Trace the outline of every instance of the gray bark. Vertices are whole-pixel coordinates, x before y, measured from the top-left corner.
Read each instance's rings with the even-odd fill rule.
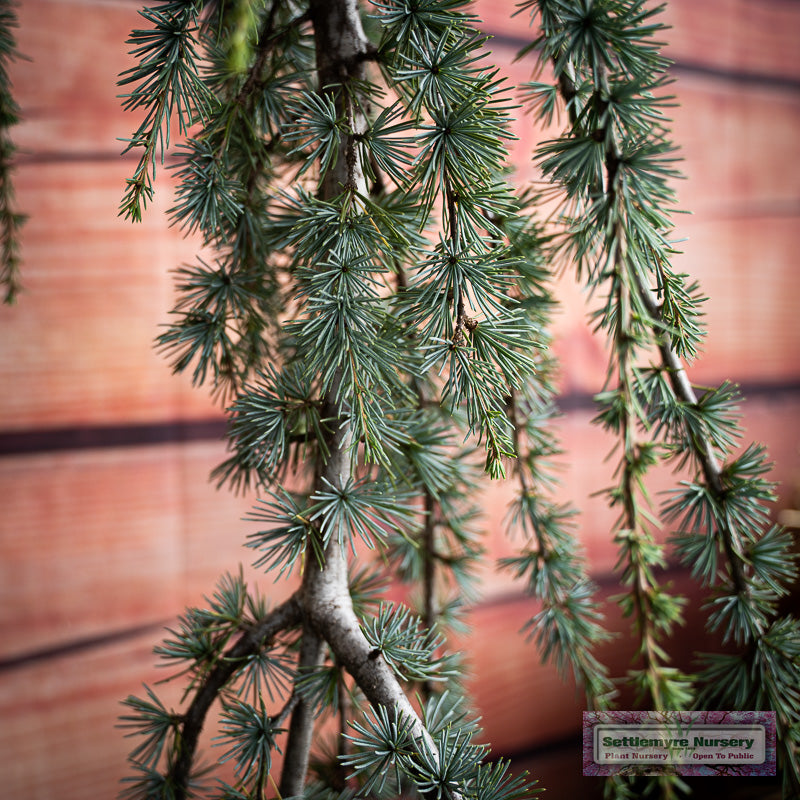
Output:
[[[320,569],[312,558],[307,563],[300,596],[304,618],[300,664],[306,668],[321,664],[326,641],[338,660],[352,676],[371,704],[388,706],[411,721],[411,734],[418,740],[424,739],[432,751],[436,753],[434,743],[394,674],[382,658],[370,657],[372,649],[363,632],[353,609],[348,582],[347,553],[333,537],[326,550],[324,567]],[[311,0],[310,11],[315,33],[320,92],[332,91],[352,130],[358,132],[365,130],[365,122],[359,110],[347,101],[345,93],[336,93],[335,86],[352,79],[360,80],[365,77],[364,63],[369,56],[369,46],[361,25],[356,0]],[[334,382],[326,402],[325,418],[333,420],[328,461],[317,469],[317,487],[322,485],[321,478],[340,489],[350,477],[354,467],[352,433],[345,399],[338,396],[338,380]],[[294,709],[280,787],[282,797],[301,795],[305,781],[314,720],[313,710],[301,700]],[[346,187],[366,194],[364,171],[352,137],[345,137],[336,165],[324,178],[319,194],[323,200],[338,196]]]
[[[310,10],[315,36],[320,92],[333,91],[342,112],[351,117],[353,113],[344,104],[343,95],[331,87],[356,77],[363,77],[363,63],[359,57],[367,51],[367,41],[361,25],[356,0],[311,0]],[[337,599],[338,603],[352,610],[347,579],[347,561],[337,542],[333,541],[326,551],[324,568],[320,570],[310,557],[306,565],[301,592],[304,622],[298,666],[303,670],[313,669],[323,664],[327,636],[314,621],[322,596]],[[327,463],[318,465],[316,487],[323,487],[322,477],[337,489],[344,486],[353,472],[352,437],[347,411],[338,398],[338,381],[335,381],[326,403],[325,418],[333,420],[333,432],[328,443],[329,455]],[[302,697],[293,711],[280,785],[281,795],[285,797],[300,796],[305,783],[314,728],[314,710]],[[319,191],[321,199],[330,199],[340,194],[346,185],[364,191],[363,171],[358,162],[358,154],[346,136],[336,164],[325,177]]]

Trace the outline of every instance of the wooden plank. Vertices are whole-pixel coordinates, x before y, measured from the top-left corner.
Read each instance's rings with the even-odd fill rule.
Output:
[[[123,90],[116,85],[119,73],[135,65],[125,42],[133,27],[148,27],[136,11],[147,4],[125,0],[118,2],[98,2],[94,0],[25,0],[19,7],[18,50],[31,60],[15,62],[10,72],[23,119],[16,136],[28,153],[117,154],[125,147],[119,139],[129,138],[141,119],[141,114],[123,112],[118,96]]]
[[[724,85],[706,78],[681,74],[671,89],[680,105],[669,111],[674,120],[672,140],[680,149],[678,154],[685,160],[677,166],[687,178],[674,183],[678,196],[678,207],[690,211],[697,219],[708,219],[726,215],[755,213],[761,216],[797,214],[797,199],[800,192],[800,171],[786,167],[797,161],[800,149],[797,131],[800,126],[800,93],[780,94],[733,83]],[[679,215],[675,220],[680,227],[684,219]]]
[[[4,785],[9,796],[24,796],[44,800],[57,796],[62,800],[77,800],[87,796],[114,797],[121,778],[129,773],[125,758],[132,745],[115,726],[122,709],[119,702],[129,694],[144,696],[142,682],[152,686],[167,674],[157,666],[151,652],[153,637],[148,635],[0,672],[0,750],[3,754]],[[476,633],[465,643],[469,686],[476,696],[476,706],[483,718],[484,741],[491,742],[495,756],[514,752],[574,733],[580,722],[581,698],[572,685],[563,682],[551,666],[539,667],[535,647],[518,634],[533,610],[526,598],[476,609],[470,617]],[[207,762],[220,754],[210,741],[218,732],[214,714],[210,715],[200,746]],[[168,708],[179,709],[182,681],[156,687],[159,696]],[[628,645],[618,639],[610,648],[615,675],[627,669]]]
[[[227,571],[236,573],[241,563],[248,584],[259,589],[260,593],[273,605],[285,600],[299,584],[301,570],[295,570],[291,578],[278,580],[275,575],[266,576],[262,569],[256,570],[250,566],[257,557],[257,553],[245,547],[247,536],[264,528],[260,523],[242,520],[256,504],[256,493],[236,497],[226,486],[218,490],[209,480],[209,474],[228,454],[219,443],[209,442],[195,444],[181,449],[179,467],[181,474],[182,507],[183,603],[200,604],[204,596],[212,593],[221,574]],[[291,477],[283,485],[288,490],[294,489]]]
[[[171,202],[169,183],[160,181],[157,199],[139,227],[117,217],[117,206],[123,187],[127,164],[77,163],[29,165],[17,171],[20,208],[35,210],[23,231],[23,279],[25,290],[16,306],[4,308],[0,318],[0,376],[16,390],[0,396],[0,416],[4,430],[86,424],[101,424],[221,415],[204,390],[191,389],[189,376],[173,377],[167,360],[153,350],[154,340],[166,322],[173,301],[171,269],[195,258],[197,242],[184,240],[169,226],[165,213]]]
[[[25,293],[17,305],[0,314],[0,373],[16,390],[0,396],[0,412],[5,430],[83,424],[103,424],[203,417],[220,413],[204,389],[192,390],[188,376],[173,377],[165,360],[153,351],[153,339],[167,318],[171,300],[171,267],[193,257],[194,244],[177,238],[158,215],[168,201],[165,191],[141,228],[128,225],[115,216],[120,182],[108,167],[85,163],[77,175],[75,165],[30,166],[20,171],[20,192],[26,203],[39,209],[25,228]],[[700,280],[710,299],[707,322],[711,331],[703,359],[694,368],[699,381],[729,376],[739,380],[778,378],[799,373],[800,330],[792,299],[798,292],[798,276],[792,265],[797,239],[793,218],[749,217],[742,219],[717,196],[702,215],[677,218],[676,237],[690,236],[674,266]],[[566,391],[594,391],[602,385],[605,371],[604,343],[587,332],[588,305],[569,274],[557,284],[563,310],[555,318],[556,351],[569,366],[563,377]],[[71,200],[65,208],[56,205],[67,191]],[[757,203],[769,203],[766,187]]]
[[[800,79],[800,51],[797,46],[800,29],[800,8],[794,3],[788,3],[781,0],[764,0],[754,3],[749,0],[705,0],[699,3],[694,0],[670,0],[666,5],[663,17],[666,24],[671,26],[664,36],[669,43],[665,54],[676,61],[727,68],[735,72],[746,72],[778,79]]]
[[[0,750],[4,755],[6,784],[13,797],[25,789],[26,796],[48,798],[57,793],[62,800],[76,800],[90,791],[98,796],[111,796],[120,778],[127,773],[125,758],[129,745],[113,727],[121,710],[118,702],[130,693],[142,695],[141,682],[153,685],[166,674],[156,666],[150,651],[154,637],[150,634],[0,672],[0,714],[5,722],[0,732]],[[581,696],[569,682],[564,682],[551,665],[539,666],[535,646],[520,635],[520,629],[536,610],[535,604],[524,598],[477,607],[470,616],[474,634],[453,646],[465,651],[467,683],[482,719],[483,740],[491,743],[495,755],[517,752],[574,734],[580,727]],[[599,655],[617,677],[628,669],[633,646],[626,636],[630,626],[607,596],[616,589],[601,592],[610,630],[623,633],[602,648]],[[699,614],[687,612],[687,625],[673,639],[675,664],[687,668],[694,650],[710,647]],[[181,681],[159,687],[158,692],[167,707],[178,708]],[[675,591],[693,595],[692,609],[702,602],[684,575],[672,574]],[[210,758],[209,740],[216,732],[213,715],[205,732],[202,746]],[[621,703],[632,702],[627,695]]]
[[[792,264],[798,242],[797,225],[793,216],[766,216],[755,214],[744,216],[736,214],[707,218],[680,216],[674,235],[681,252],[672,259],[674,271],[688,273],[691,279],[699,281],[703,293],[710,298],[703,306],[704,317],[702,323],[708,332],[698,359],[690,365],[690,378],[697,384],[716,384],[725,378],[744,383],[795,380],[800,373],[800,319],[796,312],[796,299],[800,294],[800,275]],[[560,386],[565,393],[593,393],[599,391],[605,380],[608,359],[605,336],[590,332],[588,320],[589,311],[600,306],[603,298],[589,299],[576,283],[570,268],[556,283],[555,292],[561,305],[553,321],[553,350],[561,364]]]
[[[677,207],[703,219],[729,214],[757,213],[761,216],[796,214],[800,179],[799,170],[787,169],[786,165],[795,162],[800,154],[800,144],[796,132],[800,126],[800,93],[776,93],[767,89],[733,83],[722,84],[705,76],[680,73],[668,92],[675,95],[676,106],[665,112],[673,120],[671,141],[679,148],[676,155],[683,160],[676,164],[686,179],[672,182],[677,194]],[[518,182],[543,179],[532,159],[535,148],[543,141],[561,135],[566,120],[562,117],[544,130],[523,110],[517,112],[512,129],[518,140],[512,144],[511,152]],[[524,64],[517,63],[502,67],[515,86],[529,79]],[[506,48],[498,48],[498,61],[502,63],[510,56]],[[676,216],[674,221],[680,226],[684,217]]]
[[[179,480],[174,454],[144,450],[137,451],[102,451],[9,459],[0,462],[0,473],[6,505],[2,523],[4,557],[2,563],[2,655],[7,658],[114,630],[172,617],[179,602],[177,580],[181,573]]]
[[[67,658],[50,659],[23,668],[0,672],[0,751],[3,765],[4,791],[10,796],[23,796],[38,800],[48,800],[55,797],[68,800],[89,796],[112,798],[119,792],[119,781],[125,773],[128,743],[114,726],[121,709],[119,702],[130,693],[141,694],[143,680],[152,683],[161,677],[154,668],[149,636],[132,643],[125,643]]]
[[[142,683],[151,685],[168,708],[178,709],[184,684],[181,680],[155,687],[168,673],[157,666],[152,651],[152,636],[141,636],[103,648],[91,649],[65,657],[55,658],[0,673],[0,751],[3,765],[4,791],[9,797],[22,796],[38,800],[79,800],[88,796],[110,798],[117,796],[122,778],[133,774],[127,763],[127,756],[133,744],[117,726],[119,713],[125,713],[121,701],[130,694],[147,699]],[[219,755],[219,750],[212,748],[211,737],[218,734],[216,712],[211,713],[201,739],[201,747],[208,760]],[[229,764],[220,774],[230,781],[232,771]]]
[[[12,793],[47,799],[57,793],[62,800],[76,800],[88,791],[108,797],[126,771],[124,759],[129,745],[119,733],[111,733],[120,709],[118,701],[130,693],[141,694],[141,682],[152,684],[165,674],[155,668],[150,649],[157,637],[149,633],[129,640],[63,657],[37,661],[0,673],[0,714],[5,722],[0,733],[0,750],[10,766],[3,774]],[[479,606],[469,614],[474,634],[454,646],[466,652],[468,685],[483,718],[484,740],[492,743],[496,755],[516,752],[574,734],[580,724],[581,696],[568,682],[564,683],[551,666],[539,667],[536,649],[519,635],[520,629],[536,610],[536,604],[525,597],[510,601]],[[615,588],[603,590],[610,627],[624,634],[604,647],[600,654],[616,676],[626,672],[632,647],[627,637],[628,623],[620,618],[617,605],[608,603],[608,596]],[[693,650],[709,647],[699,616],[692,609],[687,614],[688,626],[675,637],[677,663],[686,666]],[[177,707],[180,683],[158,690],[168,706]],[[676,591],[698,595],[683,575],[672,574]],[[212,719],[205,734],[204,749],[216,730]],[[691,608],[696,609],[700,599],[695,599]]]
[[[574,732],[583,704],[572,687],[564,683],[552,665],[540,666],[534,646],[526,644],[519,631],[535,611],[531,601],[522,599],[476,608],[468,617],[474,631],[469,639],[455,643],[454,649],[463,651],[466,662],[467,685],[483,728],[482,740],[491,744],[494,754],[519,752],[538,743],[559,739]]]
[[[699,382],[719,382],[724,376],[743,381],[776,380],[800,374],[800,326],[791,301],[800,291],[792,257],[798,242],[794,221],[800,189],[800,172],[785,167],[797,161],[800,145],[796,132],[800,123],[800,95],[775,92],[764,86],[723,83],[705,76],[682,73],[674,88],[679,106],[674,109],[674,140],[685,159],[679,166],[687,180],[675,181],[679,208],[687,209],[692,215],[675,215],[675,239],[690,238],[678,246],[684,251],[673,259],[675,268],[698,280],[711,299],[706,308],[710,333],[700,360],[692,366],[692,378]],[[586,323],[589,308],[596,306],[575,284],[570,269],[556,284],[556,294],[562,305],[555,319],[555,351],[564,365],[561,384],[566,392],[595,392],[604,384],[607,357],[603,338],[592,335]],[[528,115],[520,115],[512,128],[519,139],[513,150],[521,181],[541,179],[528,156],[539,140],[558,134],[558,128],[536,132]],[[514,81],[525,80],[524,70],[520,63],[510,66]],[[498,64],[508,58],[507,45],[496,47]]]
[[[141,4],[135,2],[99,3],[88,0],[29,0],[20,7],[20,49],[32,59],[15,63],[11,75],[23,112],[24,123],[15,130],[26,154],[91,154],[113,156],[123,148],[118,139],[128,137],[140,118],[134,113],[123,112],[118,98],[117,74],[133,64],[124,44],[131,28],[144,23],[136,12]],[[800,77],[800,57],[796,43],[800,14],[794,6],[773,0],[756,4],[738,0],[719,0],[700,4],[682,0],[668,4],[665,20],[674,26],[667,34],[672,41],[669,53],[684,54],[693,61],[747,71],[773,72],[777,78]],[[512,36],[526,33],[525,15],[511,17],[515,4],[482,1],[476,4],[476,12],[486,20],[486,28]],[[733,77],[727,84],[683,70],[679,75],[679,92],[685,81],[707,80],[715,91],[737,95],[765,94],[774,99],[774,88],[767,82],[757,86],[743,85]],[[532,62],[511,64],[516,48],[500,42],[492,46],[499,66],[516,81],[528,79]],[[714,134],[717,142],[729,128],[719,120]],[[763,120],[761,114],[748,114],[742,122],[756,124]],[[797,91],[782,99],[791,102]]]
[[[494,754],[515,753],[575,735],[581,730],[581,711],[586,707],[584,697],[571,680],[563,681],[553,664],[540,665],[536,643],[526,641],[519,631],[538,609],[537,604],[525,597],[476,607],[468,616],[474,630],[469,638],[455,642],[455,648],[463,648],[467,667],[467,685],[481,719],[484,741],[491,743]],[[621,617],[618,605],[611,599],[620,589],[615,585],[602,588],[599,596],[608,629],[618,635],[598,649],[597,656],[608,666],[613,677],[624,676],[630,668],[635,646],[630,637],[630,621]],[[676,631],[668,647],[675,665],[688,670],[695,650],[712,647],[704,630],[703,617],[696,613],[686,613],[686,626]],[[692,599],[690,607],[696,610],[703,599],[686,573],[678,572],[669,575],[675,593],[689,595]],[[632,707],[634,699],[627,690],[620,699],[621,708]]]
[[[795,299],[800,295],[800,277],[792,265],[798,242],[797,222],[792,216],[778,217],[753,215],[741,217],[733,216],[696,223],[689,217],[682,224],[679,232],[689,239],[680,245],[683,253],[674,260],[675,270],[688,272],[698,279],[710,299],[705,305],[708,334],[701,359],[692,368],[692,374],[698,382],[727,377],[740,382],[779,381],[785,378],[794,379],[800,374],[800,320]]]
[[[251,563],[254,554],[242,547],[247,534],[258,527],[240,521],[253,502],[216,489],[208,482],[208,473],[225,456],[222,443],[204,443],[40,455],[0,460],[0,490],[5,502],[0,528],[3,556],[0,565],[0,658],[11,658],[162,621],[181,613],[186,603],[197,604],[213,592],[220,574]],[[262,583],[262,593],[277,602],[289,594],[290,584],[276,585],[248,567],[248,578]]]
[[[0,353],[0,373],[18,389],[0,399],[0,409],[6,429],[194,417],[218,413],[204,391],[192,392],[186,379],[172,379],[163,361],[151,351],[151,344],[170,307],[169,268],[193,257],[194,244],[182,242],[175,231],[167,229],[163,213],[170,203],[168,183],[162,181],[156,203],[140,228],[116,218],[116,206],[130,164],[116,161],[106,164],[78,162],[25,165],[17,174],[22,209],[37,209],[24,232],[25,278],[29,290],[17,307],[0,314],[0,335],[11,344]],[[796,100],[712,85],[697,78],[678,81],[683,107],[676,110],[676,141],[686,143],[688,181],[679,184],[681,205],[698,212],[696,220],[755,211],[762,217],[793,203],[799,188],[797,171],[784,169],[797,155],[796,131],[800,109]],[[584,308],[578,293],[564,282],[560,286],[566,312],[558,317],[556,331],[564,336],[556,345],[570,365],[567,389],[593,390],[603,381],[604,361],[602,346],[585,331]],[[513,128],[520,138],[515,151],[522,179],[536,177],[528,154],[541,134],[524,115]],[[132,9],[69,2],[62,5],[34,0],[30,8],[58,7],[47,21],[59,22],[64,9],[101,18],[106,14],[128,16]],[[706,259],[692,256],[694,245],[690,243],[682,263],[691,274],[705,278]],[[45,98],[41,107],[57,117],[75,114],[75,107],[55,105]],[[795,281],[790,251],[794,244],[782,231],[783,243],[788,281]],[[732,248],[729,235],[712,246],[712,264]],[[105,103],[106,93],[87,89],[82,102]],[[732,341],[725,326],[737,323],[723,314],[718,341]],[[58,49],[49,39],[38,46],[45,61]],[[524,79],[528,67],[518,64],[508,67],[515,80]],[[782,328],[787,347],[797,349],[792,326]],[[26,146],[53,147],[29,136],[22,130]],[[37,79],[19,87],[23,94],[47,82]],[[695,223],[679,216],[677,236]],[[704,280],[707,290],[715,299],[716,283]],[[723,294],[731,283],[726,273],[721,278]],[[65,131],[66,141],[72,142],[75,132]],[[64,74],[74,67],[69,59],[63,68]]]

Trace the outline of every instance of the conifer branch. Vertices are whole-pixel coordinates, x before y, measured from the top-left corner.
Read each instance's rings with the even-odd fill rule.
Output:
[[[358,130],[348,95],[347,81],[363,79],[363,67],[350,74],[347,64],[354,63],[353,55],[365,49],[365,40],[355,0],[344,0],[331,3],[312,0],[309,10],[315,37],[319,91],[332,93],[341,113],[349,111],[351,136]],[[305,618],[300,655],[299,670],[312,670],[322,665],[324,642],[330,640],[314,619],[321,592],[330,585],[337,602],[349,604],[350,598],[345,555],[339,542],[333,537],[326,550],[321,568],[308,564],[303,576],[302,593]],[[321,488],[324,482],[335,489],[342,489],[353,476],[353,439],[348,410],[340,398],[342,376],[340,371],[334,378],[325,403],[324,419],[330,420],[331,435],[327,447],[327,461],[318,463],[316,485]],[[293,711],[280,785],[283,796],[301,795],[305,782],[316,711],[307,700],[301,700]],[[330,200],[340,195],[343,186],[352,193],[359,190],[357,155],[351,140],[341,144],[345,152],[338,158],[336,167],[326,173],[319,191],[320,199]]]
[[[221,731],[236,783],[219,790],[227,797],[264,797],[282,724],[290,720],[279,794],[341,800],[353,795],[516,800],[531,797],[531,785],[507,776],[507,764],[483,765],[486,749],[472,742],[478,728],[468,715],[454,655],[443,654],[442,624],[455,624],[483,553],[475,523],[472,456],[463,433],[485,440],[485,472],[499,478],[506,458],[517,456],[518,493],[509,520],[526,538],[519,554],[503,561],[542,603],[526,629],[548,659],[583,683],[590,708],[608,708],[613,688],[592,650],[604,637],[593,586],[568,528],[573,510],[551,500],[551,458],[560,452],[550,429],[555,410],[545,349],[550,305],[545,246],[575,257],[592,287],[611,286],[595,318],[614,346],[602,418],[624,444],[616,486],[611,490],[627,564],[628,606],[637,619],[642,664],[637,681],[657,706],[684,706],[689,692],[660,649],[659,637],[680,618],[680,603],[662,592],[652,575],[662,556],[649,535],[642,476],[651,463],[668,456],[691,464],[699,478],[673,504],[690,529],[718,516],[740,539],[743,581],[754,591],[729,595],[726,579],[710,621],[738,642],[751,642],[747,675],[791,672],[790,624],[772,618],[772,606],[793,576],[783,532],[748,538],[767,516],[761,504],[770,494],[759,449],[723,466],[737,427],[723,408],[731,393],[696,398],[681,363],[701,338],[692,290],[668,269],[670,147],[657,95],[664,63],[649,37],[658,29],[640,1],[602,0],[586,5],[530,0],[547,17],[539,43],[572,114],[569,135],[542,147],[543,170],[567,191],[570,235],[545,242],[530,217],[536,198],[514,198],[504,180],[510,101],[460,0],[374,0],[375,45],[364,36],[356,0],[295,2],[162,0],[145,14],[154,29],[133,34],[142,62],[124,78],[137,84],[127,101],[146,115],[130,146],[144,147],[145,176],[136,175],[124,202],[133,217],[148,196],[156,146],[167,137],[168,107],[179,112],[178,199],[170,217],[218,253],[214,264],[181,268],[175,319],[159,340],[178,370],[193,368],[195,380],[232,394],[231,456],[215,473],[239,486],[253,482],[268,492],[248,518],[262,527],[248,538],[258,566],[280,578],[300,571],[303,580],[285,615],[301,639],[254,649],[231,671],[226,659],[240,643],[242,625],[269,617],[240,580],[226,579],[206,610],[190,609],[158,654],[183,668],[192,701],[185,716],[169,712],[148,688],[149,699],[129,698],[124,723],[137,736],[127,794],[130,800],[190,790],[198,730],[214,696],[222,697]],[[379,576],[391,572],[418,586],[420,618],[402,605],[379,603]],[[717,579],[717,526],[709,536],[680,541],[709,583]],[[334,716],[339,739],[328,765],[308,759],[320,713]],[[737,677],[737,697],[751,691],[741,663],[718,660],[708,670]],[[552,113],[559,87],[534,84],[544,115]],[[791,693],[780,707],[782,730],[791,730],[798,716]],[[644,369],[636,355],[644,346],[660,349],[662,365]],[[773,703],[777,683],[766,676],[755,704]],[[375,549],[380,558],[350,571],[363,548]],[[699,483],[716,474],[724,499]],[[658,308],[648,286],[654,279],[660,293]],[[280,484],[291,468],[293,492]],[[267,714],[264,692],[280,711]],[[420,708],[408,699],[422,685]]]
[[[682,361],[694,355],[702,333],[698,320],[696,288],[669,270],[669,205],[675,200],[666,180],[676,175],[664,108],[671,98],[659,96],[668,62],[659,53],[660,44],[651,37],[664,26],[648,20],[660,10],[611,0],[593,5],[592,12],[544,0],[525,2],[542,24],[540,64],[552,64],[556,86],[535,82],[528,87],[541,117],[551,117],[559,93],[568,110],[571,130],[561,139],[543,144],[540,151],[544,172],[564,186],[568,199],[564,217],[570,229],[561,240],[560,251],[577,259],[579,276],[585,268],[592,289],[609,278],[624,282],[630,308],[624,311],[618,287],[595,316],[599,327],[629,332],[615,347],[623,379],[617,392],[604,392],[606,406],[598,419],[629,441],[633,426],[663,440],[663,458],[697,466],[696,479],[684,482],[663,511],[668,518],[680,518],[686,530],[674,537],[677,549],[694,574],[717,588],[717,596],[709,605],[708,627],[747,648],[741,656],[708,656],[701,682],[700,707],[743,708],[774,708],[777,716],[785,786],[797,781],[796,759],[800,702],[777,688],[791,672],[800,676],[796,664],[777,683],[762,670],[763,692],[751,683],[775,630],[781,643],[768,658],[777,670],[786,660],[784,632],[795,624],[776,616],[777,599],[797,573],[792,565],[782,571],[776,558],[762,558],[769,549],[790,560],[789,541],[777,527],[764,531],[769,519],[763,502],[773,499],[772,486],[761,476],[768,470],[762,448],[751,445],[737,458],[724,462],[739,436],[728,386],[697,396]],[[656,609],[646,597],[658,600],[660,627],[679,619],[679,605],[653,593],[646,562],[659,563],[642,551],[629,565],[633,582],[628,600],[643,621]],[[662,703],[675,708],[688,699],[685,683],[667,669],[652,669],[657,660],[646,622],[641,654],[645,660],[644,682],[656,703],[662,686],[673,699]],[[631,467],[641,468],[656,458],[654,444],[626,446],[619,492],[627,525],[635,515]],[[630,345],[653,347],[660,355],[658,367],[624,368]],[[727,569],[718,567],[718,549],[724,553]],[[666,777],[659,788],[666,793],[673,791]],[[619,260],[619,243],[623,243],[628,255]],[[653,274],[660,302],[649,284]],[[618,796],[625,796],[625,786],[617,785]]]
[[[698,408],[698,399],[682,361],[670,344],[668,337],[664,333],[665,323],[658,304],[653,297],[653,290],[646,286],[642,274],[637,270],[630,270],[640,303],[647,309],[654,339],[660,352],[663,366],[666,371],[676,396],[686,403]],[[691,442],[704,474],[706,482],[718,502],[724,501],[725,492],[722,477],[722,469],[709,436],[705,434],[700,436],[692,435]],[[743,571],[743,560],[736,547],[738,537],[734,532],[722,526],[720,532],[731,572],[731,581],[736,592],[740,594],[749,591]],[[596,141],[607,143],[605,164],[610,197],[613,197],[619,163],[618,159],[619,145],[614,132],[607,123],[594,130],[591,134]],[[558,74],[558,86],[573,128],[577,124],[578,113],[575,103],[579,91],[565,66]],[[600,97],[597,101],[601,110],[599,116],[603,116],[608,103]],[[605,74],[601,73],[599,79],[608,93]]]
[[[293,705],[280,784],[280,792],[283,797],[294,797],[302,794],[307,772],[315,724],[315,709],[309,700],[296,695],[296,701]],[[324,656],[324,641],[310,629],[308,625],[304,623],[297,668],[299,674],[317,669],[322,664]],[[314,565],[309,565],[308,572],[314,572]]]
[[[665,336],[658,335],[658,344],[663,366],[666,371],[676,396],[689,405],[699,409],[699,402],[682,361],[671,346]],[[691,442],[705,477],[706,483],[719,504],[724,501],[725,495],[722,473],[722,467],[717,457],[710,437],[705,433],[698,436],[691,436]],[[725,526],[720,525],[720,532],[731,575],[731,582],[736,594],[745,594],[750,590],[744,572],[744,560],[736,544],[739,538],[735,532]],[[647,309],[651,318],[656,324],[657,333],[663,322],[660,310],[652,295],[653,291],[641,284],[641,276],[637,275],[637,287],[641,301]]]
[[[412,720],[412,734],[435,753],[435,745],[410,704],[402,688],[383,660],[370,657],[372,650],[353,611],[347,576],[347,564],[345,554],[339,542],[333,538],[326,549],[322,569],[309,564],[304,574],[302,592],[305,620],[300,668],[313,668],[321,664],[321,641],[327,642],[337,659],[350,673],[371,704],[388,706],[394,715],[402,715]],[[316,35],[319,81],[321,87],[337,87],[336,100],[343,104],[351,133],[343,145],[345,153],[326,175],[319,194],[324,199],[336,198],[343,188],[352,194],[365,194],[364,171],[354,146],[354,136],[365,124],[357,116],[347,81],[363,81],[363,59],[353,57],[367,48],[354,0],[332,3],[312,0],[310,9]],[[318,482],[340,489],[348,483],[354,471],[353,451],[355,444],[350,419],[351,411],[342,396],[340,372],[332,381],[324,415],[333,433],[327,447],[328,458],[320,467]],[[281,781],[281,791],[286,796],[300,794],[305,781],[314,711],[308,704],[301,701],[294,710]]]

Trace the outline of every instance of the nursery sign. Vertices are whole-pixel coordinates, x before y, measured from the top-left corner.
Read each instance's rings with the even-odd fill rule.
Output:
[[[774,775],[776,766],[775,745],[775,720],[772,712],[584,712],[583,775],[607,775],[617,773],[635,775],[681,774],[686,775]]]

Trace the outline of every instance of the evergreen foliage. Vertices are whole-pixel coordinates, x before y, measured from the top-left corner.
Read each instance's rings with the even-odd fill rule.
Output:
[[[188,610],[155,653],[188,681],[182,711],[168,709],[149,686],[146,698],[127,698],[121,724],[134,739],[126,798],[184,798],[193,794],[221,798],[423,798],[521,800],[539,791],[472,741],[479,730],[459,682],[460,662],[446,651],[446,636],[474,594],[475,567],[483,557],[474,491],[481,472],[517,482],[507,525],[523,544],[502,566],[523,580],[540,608],[526,628],[542,654],[584,687],[589,708],[610,708],[615,684],[594,651],[606,637],[593,586],[570,529],[575,510],[553,500],[556,402],[547,328],[553,304],[549,264],[568,262],[600,301],[593,323],[609,337],[611,358],[596,421],[619,437],[619,465],[606,496],[620,516],[613,535],[620,548],[621,603],[640,645],[628,679],[653,708],[772,708],[778,713],[787,794],[796,779],[800,702],[797,621],[777,614],[777,602],[795,576],[788,534],[767,524],[772,491],[763,450],[753,445],[739,454],[735,387],[695,392],[683,366],[703,339],[699,289],[669,267],[675,149],[669,139],[666,62],[660,53],[658,11],[633,0],[539,0],[523,3],[539,32],[532,43],[542,70],[522,94],[544,122],[567,109],[564,135],[539,147],[538,159],[550,189],[564,198],[557,220],[544,227],[535,216],[542,197],[508,186],[506,170],[514,96],[486,57],[485,41],[464,0],[377,0],[360,10],[354,0],[163,0],[141,12],[145,25],[128,39],[139,64],[121,77],[126,107],[144,116],[127,147],[141,156],[122,203],[121,214],[137,222],[153,192],[153,176],[177,129],[177,198],[170,217],[185,233],[197,233],[213,259],[179,268],[174,316],[158,340],[176,371],[187,371],[228,404],[230,455],[214,474],[221,485],[259,491],[248,546],[274,580],[293,576],[302,582],[288,600],[273,609],[239,577],[224,577],[205,608]],[[674,550],[711,589],[708,622],[739,650],[709,656],[697,677],[669,665],[667,638],[682,621],[685,599],[670,594],[659,579],[667,555],[652,533],[662,523],[647,494],[646,475],[657,463],[671,463],[686,476],[662,511],[677,527]],[[197,766],[199,730],[219,700],[218,762],[231,761],[236,783],[227,786]],[[326,718],[338,733],[332,746],[308,762],[312,736]],[[411,584],[408,606],[382,600],[387,575]],[[672,797],[682,784],[667,775],[651,786]],[[617,779],[608,790],[618,797],[632,797],[633,785]]]
[[[742,435],[737,418],[737,389],[726,382],[714,390],[691,386],[682,359],[694,359],[703,336],[699,287],[670,268],[673,192],[670,180],[679,176],[666,110],[674,99],[666,94],[668,62],[660,55],[660,7],[647,8],[644,2],[535,0],[524,4],[542,31],[535,44],[541,69],[551,70],[555,83],[531,82],[527,92],[540,119],[550,121],[560,100],[567,113],[568,125],[560,138],[542,144],[537,153],[544,175],[564,192],[553,256],[577,264],[578,277],[603,302],[595,314],[596,328],[607,331],[611,349],[606,388],[596,397],[600,408],[596,421],[619,437],[617,483],[608,489],[609,503],[621,509],[616,532],[622,581],[630,590],[619,599],[625,614],[632,617],[639,641],[638,662],[629,677],[646,703],[655,709],[742,708],[776,711],[785,794],[794,797],[800,786],[798,759],[800,705],[794,692],[784,690],[800,680],[800,663],[788,654],[796,642],[797,621],[778,614],[778,602],[796,576],[790,535],[770,525],[766,503],[774,499],[766,453],[760,445],[750,445],[733,457]],[[681,621],[686,599],[670,594],[658,581],[657,570],[665,565],[665,548],[653,539],[653,527],[661,525],[647,491],[645,476],[657,463],[670,463],[687,476],[662,508],[662,519],[678,526],[672,545],[685,565],[715,591],[706,606],[709,632],[723,632],[723,644],[733,639],[741,654],[709,655],[697,676],[688,676],[671,666],[663,643]],[[770,676],[756,663],[767,648],[775,671]],[[664,777],[661,788],[666,796],[681,784]],[[765,684],[742,686],[744,674]],[[777,648],[766,645],[777,635]]]

